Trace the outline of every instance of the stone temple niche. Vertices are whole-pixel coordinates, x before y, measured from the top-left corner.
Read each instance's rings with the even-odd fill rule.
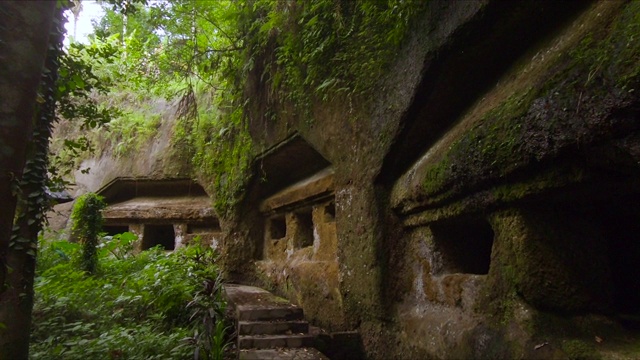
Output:
[[[494,234],[493,230],[489,222],[481,218],[472,218],[440,223],[434,223],[431,227],[435,247],[435,251],[441,254],[441,261],[434,265],[433,270],[434,274],[456,273],[486,275],[489,271]]]
[[[335,243],[335,210],[333,187],[333,168],[326,168],[311,177],[296,183],[271,196],[263,201],[260,209],[265,217],[265,234],[263,250],[263,258],[273,260],[283,260],[299,249],[310,248],[314,254],[320,247],[324,248],[324,242]]]
[[[299,135],[295,134],[267,151],[257,159],[258,168],[265,180],[260,189],[261,199],[260,210],[264,219],[264,242],[262,246],[262,259],[281,260],[291,256],[297,250],[309,248],[315,253],[324,247],[323,243],[335,244],[335,214],[333,176],[333,169],[330,163]],[[332,230],[325,231],[327,227],[332,227]]]
[[[143,240],[141,244],[141,249],[146,250],[156,246],[160,246],[165,250],[175,250],[175,233],[173,225],[149,225],[144,226]]]
[[[112,236],[126,232],[129,232],[130,230],[128,225],[107,225],[103,226],[103,232],[105,232],[108,236]]]
[[[169,251],[191,242],[198,238],[203,242],[216,248],[221,232],[218,220],[213,211],[210,199],[202,187],[191,179],[116,178],[99,190],[98,194],[104,196],[108,206],[103,212],[105,222],[104,231],[110,236],[127,231],[134,232],[138,236],[140,250],[145,250],[158,245]]]
[[[339,267],[337,259],[338,240],[336,223],[336,208],[334,190],[334,169],[327,160],[299,135],[293,135],[264,153],[255,163],[255,170],[263,180],[256,186],[262,230],[255,233],[263,235],[254,239],[256,243],[256,270],[264,286],[304,308],[305,318],[320,326],[339,326],[343,320],[342,297],[339,288]]]
[[[609,276],[606,282],[611,288],[611,310],[620,316],[622,320],[629,322],[636,328],[640,328],[640,194],[628,194],[624,196],[611,196],[605,200],[596,200],[591,203],[575,202],[568,204],[561,208],[574,217],[578,217],[585,221],[593,227],[592,233],[597,234],[597,239],[605,243],[604,255],[609,267]]]

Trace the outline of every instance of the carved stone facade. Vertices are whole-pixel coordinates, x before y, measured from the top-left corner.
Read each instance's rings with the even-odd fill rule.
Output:
[[[211,201],[202,187],[191,179],[171,179],[115,178],[97,192],[103,196],[108,205],[103,214],[105,221],[104,231],[111,235],[128,231],[137,235],[139,240],[138,244],[140,251],[159,245],[168,250],[173,250],[191,242],[197,237],[214,248],[218,246],[221,232],[219,223],[211,206]]]

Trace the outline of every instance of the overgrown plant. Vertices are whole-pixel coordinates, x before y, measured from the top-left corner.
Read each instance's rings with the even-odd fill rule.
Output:
[[[128,232],[123,233],[114,235],[110,239],[102,238],[105,240],[98,245],[100,257],[112,256],[117,259],[121,260],[132,254],[134,250],[134,245],[138,238],[134,233]]]
[[[195,354],[197,359],[221,359],[228,346],[222,315],[226,305],[222,298],[219,272],[215,261],[218,255],[209,247],[196,245],[182,248],[168,254],[157,247],[135,255],[115,257],[108,251],[99,251],[102,271],[94,276],[86,276],[72,259],[79,250],[77,245],[62,241],[44,242],[39,259],[31,349],[32,359],[78,359],[97,358],[130,359],[193,359]],[[129,241],[116,241],[113,253],[126,253]]]
[[[101,211],[106,205],[103,198],[93,193],[88,193],[79,197],[74,205],[71,217],[73,223],[72,232],[79,240],[82,245],[82,252],[80,260],[80,265],[83,270],[90,274],[95,274],[98,267],[98,252],[99,236],[102,231],[103,219]]]
[[[261,79],[270,86],[271,96],[281,102],[289,100],[302,115],[311,116],[308,111],[314,100],[329,101],[338,97],[346,97],[350,100],[366,101],[367,95],[371,95],[385,69],[393,60],[411,27],[425,8],[428,1],[390,0],[386,1],[372,0],[347,1],[341,0],[289,1],[257,0],[253,6],[255,21],[251,28],[252,37],[248,39],[251,59],[264,62]]]
[[[186,307],[193,311],[190,320],[195,322],[194,335],[190,339],[196,347],[194,355],[195,359],[222,360],[229,344],[226,338],[228,328],[225,324],[224,313],[226,306],[226,302],[223,297],[223,283],[222,274],[215,265],[218,255],[210,246],[202,246],[197,239],[195,243],[186,254],[186,260],[192,264],[191,270],[196,277],[202,280],[200,289],[196,292],[194,298]]]

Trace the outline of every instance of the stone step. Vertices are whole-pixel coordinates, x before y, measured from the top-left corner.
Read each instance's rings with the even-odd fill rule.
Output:
[[[279,349],[243,349],[238,352],[238,358],[241,360],[330,360],[319,351],[314,348],[295,348],[291,349],[281,348]]]
[[[313,336],[308,334],[295,334],[291,335],[238,335],[237,342],[238,349],[264,349],[287,348],[293,348],[312,347],[314,340]]]
[[[264,335],[287,334],[292,334],[309,333],[309,324],[305,321],[295,320],[297,321],[238,321],[237,326],[239,336],[240,335]]]
[[[258,321],[263,320],[267,321],[276,320],[301,320],[304,318],[302,309],[292,304],[287,300],[277,296],[263,289],[252,286],[233,284],[225,284],[225,293],[230,306],[236,313],[237,320],[242,321]]]
[[[279,306],[251,305],[240,305],[236,306],[236,312],[238,321],[285,321],[303,320],[304,318],[303,309],[291,304],[284,304]]]

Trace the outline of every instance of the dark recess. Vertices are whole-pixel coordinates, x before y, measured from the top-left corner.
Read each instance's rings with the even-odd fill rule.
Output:
[[[447,131],[466,110],[485,92],[493,86],[503,73],[509,69],[528,49],[554,32],[582,9],[589,5],[592,1],[491,1],[477,18],[459,29],[453,36],[453,40],[436,54],[434,58],[426,59],[423,78],[417,90],[414,100],[403,117],[400,131],[384,161],[377,181],[383,184],[390,185],[425,153],[428,148]]]
[[[588,204],[572,204],[590,222],[597,225],[607,244],[609,263],[611,270],[611,284],[613,288],[613,304],[615,313],[640,315],[640,194],[628,194],[624,195],[613,196],[607,201],[599,201]],[[640,320],[636,319],[636,326],[640,325]]]
[[[123,233],[129,231],[129,226],[127,225],[106,225],[108,226],[103,226],[103,232],[105,232],[108,236],[112,236]]]
[[[270,240],[276,240],[284,238],[286,235],[286,222],[284,216],[280,216],[275,218],[270,219]]]
[[[144,232],[142,248],[144,250],[150,249],[155,246],[160,245],[163,249],[168,250],[175,250],[175,234],[174,230],[173,225],[144,225]]]
[[[309,247],[313,245],[314,237],[313,233],[314,227],[312,213],[312,209],[308,208],[295,214],[297,221],[298,226],[296,240],[299,248]]]
[[[255,160],[254,165],[254,172],[260,180],[258,187],[261,198],[265,198],[288,186],[306,178],[331,165],[329,162],[298,134],[294,134],[277,145],[266,151]]]
[[[489,271],[494,234],[492,227],[485,219],[463,219],[461,220],[433,224],[431,228],[433,233],[436,250],[441,253],[443,262],[442,268],[435,272],[447,274],[448,273],[460,273],[484,275]]]
[[[332,201],[332,202],[326,205],[324,209],[324,222],[334,222],[335,220],[335,202]]]

